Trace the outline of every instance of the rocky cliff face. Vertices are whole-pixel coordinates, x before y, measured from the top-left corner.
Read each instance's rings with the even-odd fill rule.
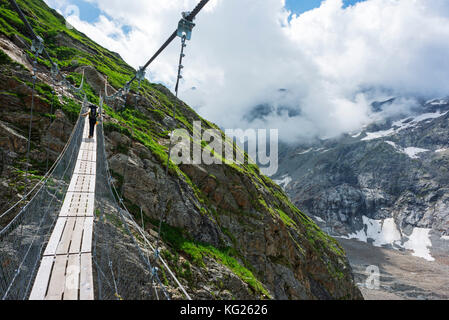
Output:
[[[162,226],[163,255],[194,299],[253,299],[264,298],[287,299],[358,299],[362,296],[356,286],[344,251],[338,243],[318,228],[314,222],[295,207],[280,188],[251,165],[170,165],[169,176],[165,175],[166,154],[169,140],[168,132],[173,124],[186,129],[192,134],[193,121],[201,121],[204,129],[218,127],[200,117],[185,104],[177,99],[165,87],[144,81],[139,96],[135,85],[125,100],[105,106],[105,126],[108,158],[115,180],[133,214],[140,219],[140,208],[143,212],[146,229],[151,239],[155,239],[159,219],[165,219]],[[49,77],[49,65],[40,60],[38,68],[30,163],[25,163],[31,92],[30,57],[28,53],[30,42],[20,21],[5,0],[0,0],[2,18],[0,32],[1,45],[0,58],[0,138],[1,162],[0,205],[6,208],[8,204],[21,198],[21,193],[25,188],[23,169],[29,165],[32,181],[44,174],[48,157],[50,166],[66,142],[78,113],[81,98],[66,91]],[[89,101],[97,104],[107,76],[110,84],[109,94],[126,82],[136,72],[116,55],[103,48],[75,30],[66,29],[64,19],[39,0],[25,0],[18,2],[44,40],[50,54],[70,81],[79,86],[81,79],[81,71],[85,71],[87,83],[84,88]],[[170,115],[172,105],[176,106],[176,122]]]
[[[388,245],[401,249],[411,249],[415,255],[431,260],[433,259],[429,251],[433,244],[441,246],[449,234],[449,143],[449,102],[443,98],[425,102],[421,101],[411,115],[400,115],[366,127],[361,132],[345,135],[336,139],[324,140],[308,145],[292,146],[284,146],[278,179],[295,204],[301,208],[323,227],[333,234],[371,242],[377,245]],[[380,112],[385,104],[393,103],[394,99],[373,105]]]

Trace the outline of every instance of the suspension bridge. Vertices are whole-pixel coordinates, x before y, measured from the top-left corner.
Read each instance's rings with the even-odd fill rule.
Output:
[[[30,300],[41,300],[45,299],[56,300],[66,299],[71,300],[79,298],[83,300],[93,300],[93,281],[91,261],[92,249],[92,240],[96,171],[96,138],[88,139],[88,127],[84,122],[83,139],[79,151],[74,171],[59,215],[43,256],[30,296]]]
[[[137,223],[127,208],[113,181],[107,159],[103,126],[103,97],[100,97],[99,113],[100,117],[93,138],[88,137],[89,125],[87,120],[81,117],[88,104],[85,94],[78,119],[64,148],[54,163],[48,170],[44,177],[30,190],[26,190],[22,199],[0,215],[0,221],[8,221],[0,230],[0,298],[4,300],[59,300],[166,299],[179,298],[191,300],[190,296],[160,254],[160,234],[164,213],[160,213],[159,230],[156,243],[144,230],[144,226]],[[195,18],[209,0],[203,0],[190,12],[183,13],[177,29],[143,67],[139,68],[134,77],[109,97],[105,89],[104,99],[108,102],[123,99],[129,94],[131,84],[137,80],[139,91],[141,82],[145,79],[145,70],[177,36],[181,38],[181,47],[175,91],[177,97],[181,74],[186,41],[190,40]],[[36,34],[15,0],[10,0],[11,6],[19,15],[32,39],[31,51],[34,55],[32,93],[27,151],[27,164],[29,162],[33,113],[39,57],[47,58],[52,67],[50,71],[53,81],[75,93],[83,93],[84,73],[79,87],[73,86],[52,60],[45,48],[43,39]],[[170,160],[171,141],[168,155],[167,170]],[[164,281],[159,278],[163,269]],[[173,106],[173,119],[175,119],[175,106]],[[26,167],[25,178],[29,177]]]

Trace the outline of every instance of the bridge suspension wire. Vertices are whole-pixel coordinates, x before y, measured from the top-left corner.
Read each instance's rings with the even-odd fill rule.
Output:
[[[32,90],[29,130],[28,134],[26,162],[25,179],[28,179],[28,172],[29,166],[28,166],[31,143],[32,124],[35,95],[35,86],[37,78],[37,64],[39,55],[43,53],[51,64],[51,73],[53,81],[59,74],[63,79],[61,85],[65,85],[70,89],[80,93],[83,89],[84,77],[84,70],[83,72],[83,76],[80,87],[75,87],[68,82],[60,71],[56,63],[54,63],[45,48],[43,39],[36,35],[30,24],[15,0],[9,0],[10,4],[17,13],[24,24],[27,30],[32,37],[32,42],[31,51],[34,55],[33,63]],[[37,183],[27,193],[28,183],[25,184],[24,194],[20,200],[15,203],[4,212],[0,214],[0,227],[2,219],[8,216],[22,203],[29,198],[48,177],[60,159],[62,154],[60,154],[49,170],[48,167],[48,151],[47,156],[46,172],[39,182]],[[53,108],[53,101],[52,102],[52,110]]]
[[[65,77],[60,71],[57,64],[54,62],[48,52],[43,45],[44,42],[42,38],[35,33],[28,20],[24,14],[15,0],[8,0],[13,8],[18,14],[20,18],[24,24],[27,30],[32,37],[33,42],[32,49],[35,46],[34,43],[38,44],[38,46],[42,48],[40,53],[43,53],[50,63],[52,67],[52,73],[54,72],[57,74],[52,76],[56,77],[59,74],[62,78],[62,84],[67,86],[71,89],[77,92],[81,92],[83,90],[84,74],[83,70],[83,76],[81,84],[79,88],[75,87],[68,82]]]
[[[180,52],[178,71],[176,84],[175,87],[175,95],[177,99],[178,97],[179,83],[182,78],[181,72],[184,67],[182,64],[183,58],[185,57],[184,50],[185,46],[186,48],[186,35],[183,35],[181,39],[181,54]],[[172,143],[172,139],[170,139],[166,169],[166,176],[168,176],[168,172],[171,156]],[[174,102],[172,109],[172,116],[175,124],[176,120],[176,105]],[[171,132],[175,129],[175,125],[171,128]]]
[[[180,33],[181,39],[181,49],[178,68],[177,79],[175,87],[175,94],[178,99],[178,92],[180,79],[182,79],[182,75],[181,75],[183,67],[182,63],[184,56],[185,58],[184,50],[186,46],[186,41],[188,34],[185,33]],[[163,221],[164,221],[167,213],[168,202],[163,211],[161,211],[159,219],[158,234],[157,242],[156,243],[155,256],[156,262],[160,256],[159,247]],[[171,156],[171,151],[173,146],[172,137],[170,136],[169,146],[168,151],[166,167],[165,174],[167,178],[169,174],[169,168]],[[176,105],[177,104],[173,103],[172,115],[173,119],[173,126],[170,131],[170,133],[174,131],[176,124]],[[193,29],[193,24],[189,26]],[[190,31],[187,29],[187,33]]]
[[[97,207],[100,208],[100,215],[101,225],[97,223],[94,245],[94,264],[98,270],[97,275],[99,283],[98,288],[102,295],[100,298],[133,298],[137,299],[146,297],[159,298],[161,294],[167,299],[171,298],[158,275],[153,275],[156,270],[154,263],[150,261],[148,253],[143,252],[134,234],[136,231],[144,246],[154,250],[141,227],[136,222],[130,213],[113,182],[106,156],[104,135],[103,132],[103,121],[101,121],[98,127],[97,134],[98,140],[97,159],[101,159],[97,163],[97,182],[96,199]],[[139,283],[148,283],[144,288],[129,287],[123,279],[125,275],[117,276],[121,270],[128,274],[135,266],[128,265],[119,257],[122,256],[119,252],[123,249],[113,241],[107,241],[108,237],[111,237],[111,232],[110,223],[119,224],[119,228],[124,230],[124,234],[131,238],[131,242],[134,249],[128,247],[127,251],[123,253],[129,255],[132,253],[141,260],[147,273],[146,277],[138,272],[133,276],[140,277]],[[184,293],[185,290],[176,278],[164,261],[164,267],[173,279],[175,285],[181,285],[180,291]],[[155,291],[154,295],[150,294],[151,289]],[[108,289],[104,285],[104,279],[107,283]],[[109,252],[109,254],[98,254],[102,252]],[[116,234],[114,238],[119,237],[122,235]],[[109,211],[106,215],[106,207]],[[190,298],[188,294],[184,295],[188,298]]]
[[[52,165],[47,171],[43,177],[39,180],[39,182],[34,185],[28,193],[27,193],[18,201],[8,209],[0,215],[0,220],[6,217],[12,213],[17,207],[27,199],[31,197],[35,191],[47,181],[49,177],[53,172],[60,161],[64,154],[64,150],[66,150],[71,138],[70,138],[69,139],[64,147],[62,152],[59,154],[57,158]],[[73,131],[72,130],[71,136],[73,135]]]
[[[24,196],[18,201],[11,206],[4,212],[0,214],[0,222],[4,218],[10,215],[14,210],[18,208],[18,206],[26,200],[30,198],[33,194],[49,177],[61,159],[63,153],[61,152],[50,168],[46,167],[46,173],[28,192],[24,192]],[[32,107],[34,104],[34,90],[32,90]],[[32,142],[28,138],[27,147],[27,154],[28,152],[28,145]],[[67,148],[67,143],[63,149]],[[29,123],[33,124],[32,123],[31,118]],[[27,155],[27,159],[29,158]]]
[[[118,96],[125,97],[125,104],[126,102],[126,95],[128,94],[131,83],[138,78],[140,87],[140,81],[139,76],[165,49],[177,36],[181,36],[181,52],[179,60],[178,73],[175,89],[176,97],[178,97],[179,83],[182,77],[181,73],[183,68],[182,62],[184,57],[184,49],[186,46],[186,40],[190,40],[192,28],[194,27],[193,21],[196,16],[208,2],[210,0],[202,0],[194,9],[192,12],[183,13],[183,19],[178,23],[178,28],[144,66],[140,68],[136,75],[114,94],[111,96],[107,96],[107,77],[105,83],[105,99],[108,101],[116,99]],[[154,258],[156,262],[161,259],[159,249],[160,238],[162,225],[166,209],[160,215],[157,241],[156,248],[153,248],[154,252]],[[113,188],[120,203],[131,218],[131,216],[123,201],[124,184],[123,183],[121,192],[119,194],[112,183],[112,190]],[[170,272],[171,276],[175,279],[178,285],[182,290],[185,296],[189,299],[192,299],[190,297],[171,271]],[[170,155],[172,146],[172,142],[170,138],[170,143],[166,168],[166,174],[168,177],[168,170],[170,162]],[[153,267],[152,275],[156,280],[160,282],[157,268]],[[174,124],[176,121],[176,107],[174,103],[173,108],[173,116]],[[125,174],[126,176],[127,164],[126,163],[125,170]],[[165,267],[168,268],[165,262],[163,262]],[[136,229],[139,229],[138,224]]]
[[[187,18],[193,14],[183,13],[183,19],[179,22],[178,29],[175,34],[181,38],[181,49],[179,59],[177,77],[175,88],[175,95],[178,99],[179,85],[180,81],[182,78],[183,60],[185,56],[184,51],[186,46],[186,41],[191,39],[192,30],[195,25],[192,21]],[[159,250],[159,246],[162,229],[162,224],[165,218],[167,211],[168,203],[167,203],[164,210],[161,213],[159,218],[158,235],[155,252],[155,256],[156,262],[160,255]],[[172,137],[170,134],[169,144],[165,174],[167,178],[169,173],[169,168],[171,157],[171,153],[173,145]],[[170,132],[174,131],[176,124],[176,105],[174,102],[172,108],[173,126]],[[201,6],[200,9],[195,10],[201,10]]]
[[[49,129],[53,123],[53,117],[55,102],[55,98],[57,98],[56,91],[56,78],[59,74],[59,70],[56,64],[53,64],[51,70],[52,91],[52,96],[50,114],[50,122]],[[50,141],[47,141],[46,163],[46,171],[44,172],[48,172],[49,166],[49,151],[48,153],[49,145]],[[83,78],[84,76],[84,71],[83,73]]]
[[[31,145],[31,139],[33,120],[34,99],[35,97],[35,88],[37,76],[37,66],[38,50],[40,49],[36,49],[35,54],[35,59],[33,62],[33,73],[32,80],[33,78],[32,87],[32,97],[30,109],[30,117],[28,135],[27,146],[27,150],[25,166],[26,166],[25,183],[24,195],[28,194],[27,193],[28,179],[29,165],[29,161]]]
[[[26,299],[29,292],[31,282],[35,275],[37,266],[40,260],[43,248],[48,239],[62,205],[63,196],[68,188],[67,179],[71,176],[75,166],[74,153],[81,143],[82,133],[82,124],[78,121],[66,145],[61,153],[60,158],[45,181],[33,197],[9,223],[0,232],[0,270],[3,282],[0,282],[0,296],[1,300],[14,299]],[[20,224],[27,232],[22,232],[16,227]]]
[[[173,32],[173,33],[166,41],[162,46],[147,62],[143,67],[143,70],[145,70],[162,52],[176,37],[178,34],[178,29]],[[199,4],[194,8],[192,12],[185,17],[187,21],[191,22],[195,19],[198,14],[204,7],[209,1],[210,0],[201,0]],[[135,76],[131,81],[135,80]]]
[[[186,46],[186,40],[190,40],[192,30],[195,25],[193,21],[196,16],[207,3],[209,0],[202,0],[191,13],[184,13],[183,18],[179,23],[178,28],[154,55],[140,70],[145,70],[159,55],[177,36],[181,37],[181,51],[179,61],[177,79],[175,87],[175,94],[178,99],[179,85],[182,76],[181,74],[184,67],[182,64],[184,56],[185,58],[184,50]],[[154,252],[154,258],[156,262],[160,259],[159,247],[163,221],[167,210],[166,209],[161,212],[159,219],[158,236]],[[165,174],[168,176],[172,145],[172,141],[170,137],[167,161]],[[174,127],[176,122],[176,104],[173,104],[173,111],[172,109]],[[157,269],[153,269],[153,276],[158,278]],[[137,75],[124,86],[129,87],[130,83],[136,79]],[[186,292],[183,293],[186,295],[190,300],[190,298]],[[171,131],[175,128],[173,127]]]
[[[15,8],[28,30],[31,34],[33,36],[31,50],[34,56],[33,62],[32,89],[31,99],[30,114],[30,118],[28,130],[27,151],[26,156],[25,167],[25,180],[24,193],[21,201],[25,200],[27,197],[29,165],[30,152],[31,146],[31,140],[33,120],[33,114],[35,94],[35,88],[37,77],[37,64],[39,55],[45,50],[43,44],[43,40],[35,34],[28,21],[24,15],[20,8],[14,0],[10,0],[11,5]],[[1,219],[5,214],[5,213],[0,216]]]
[[[30,34],[33,38],[34,39],[40,42],[43,42],[42,38],[37,35],[36,34],[33,29],[29,23],[27,19],[18,5],[15,0],[9,0],[9,1],[11,5],[15,10],[18,14],[20,18],[23,22],[26,28]],[[51,65],[55,65],[53,61],[47,51],[43,47],[43,52],[48,60],[50,61]]]
[[[48,170],[48,157],[47,159],[46,172],[39,182],[27,193],[28,183],[26,182],[24,196],[10,208],[0,215],[0,221],[6,219],[6,225],[0,224],[0,279],[0,299],[25,299],[29,293],[31,284],[35,276],[44,245],[48,241],[49,235],[55,224],[57,215],[62,205],[62,198],[68,189],[67,179],[72,175],[75,164],[73,157],[75,151],[79,149],[82,135],[82,126],[79,117],[63,149],[52,166]],[[34,104],[35,100],[35,89],[37,78],[37,65],[39,56],[43,51],[52,64],[52,75],[55,76],[53,69],[59,71],[45,49],[42,38],[36,36],[24,15],[15,1],[11,0],[10,2],[21,18],[33,38],[31,51],[34,55],[33,68],[33,77],[30,117],[30,122],[28,130],[27,155],[25,179],[28,179],[28,164],[30,156]],[[20,210],[17,214],[13,213],[26,199],[31,199]],[[80,115],[83,110],[84,102],[80,109]]]
[[[105,151],[103,153],[98,155],[98,159],[104,156],[104,160],[97,162],[105,164],[106,172],[102,174],[106,176],[107,185],[109,186],[109,192],[117,202],[119,207],[118,212],[120,219],[128,234],[132,235],[130,229],[131,228],[136,231],[144,242],[144,246],[150,248],[154,253],[156,251],[147,238],[144,231],[136,222],[126,206],[123,199],[123,189],[119,192],[115,186],[110,171]],[[151,277],[150,278],[155,293],[156,299],[159,299],[160,294],[158,292],[157,287],[159,287],[166,299],[170,299],[170,297],[158,274],[159,269],[155,266],[158,262],[159,259],[164,266],[164,270],[167,270],[174,283],[181,291],[187,299],[191,300],[190,296],[171,270],[165,261],[159,258],[159,254],[156,255],[155,261],[151,263],[148,253],[146,254],[141,250],[136,240],[131,236],[132,240],[136,248],[141,259],[147,267],[150,272]],[[103,130],[103,120],[98,129],[97,134],[101,136],[98,140],[99,145],[98,152],[105,149],[104,135]],[[144,79],[144,73],[142,70],[138,79]],[[96,191],[99,197],[106,198],[106,197],[103,193],[100,197],[100,192]],[[100,97],[100,108],[101,110],[103,100]],[[107,95],[107,85],[105,82],[105,95]],[[141,211],[142,227],[143,223],[142,208]],[[105,183],[97,188],[104,188]],[[100,263],[95,263],[98,268]],[[105,272],[101,272],[104,278]],[[136,103],[134,109],[138,108]],[[126,169],[127,163],[125,166],[125,171]],[[97,170],[97,176],[99,173]],[[118,291],[123,291],[123,289]],[[101,181],[102,179],[97,180]]]
[[[50,122],[49,126],[47,130],[48,131],[53,123],[53,114],[55,95],[55,86],[53,76],[52,78],[52,97],[50,111]],[[47,138],[46,155],[46,167],[45,172],[48,172],[49,162],[49,147],[50,143],[48,139]]]
[[[179,27],[175,30],[163,44],[156,52],[141,68],[144,72],[148,68],[151,63],[155,61],[158,56],[169,46],[174,39],[178,36]],[[183,14],[183,20],[191,23],[210,0],[201,0],[197,5],[191,12],[187,12],[185,16]],[[133,81],[137,79],[137,73],[126,83],[124,87],[119,89],[113,96],[114,98],[122,94],[126,87],[130,88],[129,87]]]
[[[134,299],[148,298],[149,296],[144,294],[140,295],[135,295],[139,290],[132,291],[135,289],[121,279],[120,272],[122,270],[126,272],[126,267],[121,256],[132,253],[129,251],[120,253],[121,249],[115,242],[123,235],[116,234],[113,238],[109,234],[113,230],[110,225],[115,219],[115,224],[119,224],[119,228],[125,230],[126,235],[131,238],[138,255],[140,255],[140,249],[128,227],[128,222],[121,217],[121,209],[116,201],[111,186],[112,179],[107,160],[105,148],[105,143],[103,131],[103,119],[102,112],[103,100],[100,96],[100,122],[97,128],[97,177],[95,199],[96,197],[96,206],[99,210],[99,218],[96,224],[94,235],[94,254],[93,258],[95,267],[97,274],[97,293],[98,299],[114,299],[119,300],[125,298],[136,298]],[[108,237],[115,239],[111,242]],[[139,283],[145,281],[143,277]],[[115,196],[120,196],[117,192]]]
[[[60,75],[62,79],[62,84],[77,92],[81,92],[83,90],[84,74],[83,70],[83,77],[79,88],[75,87],[68,82],[65,77],[60,71],[57,64],[54,62],[48,52],[43,45],[44,42],[42,38],[35,33],[28,20],[20,8],[15,0],[8,0],[13,8],[18,14],[25,26],[30,35],[32,36],[33,44],[31,48],[33,52],[33,47],[35,47],[35,43],[41,50],[41,51],[49,61],[52,67],[52,74],[55,79],[57,75]]]

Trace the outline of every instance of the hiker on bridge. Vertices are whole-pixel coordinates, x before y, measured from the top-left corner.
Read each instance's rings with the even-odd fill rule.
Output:
[[[90,127],[89,132],[89,139],[93,138],[94,130],[97,123],[97,118],[100,118],[101,116],[102,115],[98,115],[97,109],[99,108],[96,105],[92,104],[88,105],[89,111],[81,115],[84,117],[85,117],[89,115],[89,123]]]

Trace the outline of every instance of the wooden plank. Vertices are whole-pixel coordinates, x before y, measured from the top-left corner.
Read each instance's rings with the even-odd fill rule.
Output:
[[[69,254],[71,254],[80,253],[81,245],[81,241],[82,241],[85,219],[84,217],[77,217],[76,219],[75,226],[71,239]]]
[[[96,145],[95,140],[91,140],[85,139],[87,140],[83,141],[80,147],[81,150],[95,151],[96,149]]]
[[[55,227],[48,243],[46,249],[44,253],[44,256],[48,256],[55,255],[58,247],[59,242],[62,236],[67,220],[67,218],[58,218]]]
[[[60,216],[67,217],[84,217],[88,216],[92,217],[94,209],[95,201],[95,193],[77,193],[72,200],[69,206],[65,206],[63,211],[61,210]]]
[[[76,187],[79,175],[75,173],[73,173],[70,184],[69,183],[69,187],[67,191],[71,193],[75,192],[75,187]]]
[[[67,260],[67,256],[63,255],[64,256],[57,256],[54,265],[48,289],[48,294],[47,292],[46,300],[62,300],[65,284],[65,276]]]
[[[81,269],[80,262],[80,254],[69,255],[68,262],[66,272],[65,285],[63,299],[66,300],[78,300],[78,296],[80,283],[80,273]]]
[[[78,155],[74,173],[72,176],[68,191],[65,197],[60,214],[45,251],[31,292],[30,299],[35,300],[45,299],[54,300],[75,300],[79,298],[83,300],[94,300],[94,295],[92,269],[92,240],[93,234],[96,173],[96,139],[83,139]],[[84,124],[84,136],[88,135],[87,119]]]
[[[71,192],[67,192],[64,202],[59,215],[60,217],[64,217],[68,216],[68,214],[71,208],[71,206],[74,200],[77,199],[77,195],[75,193]]]
[[[68,211],[73,197],[73,192],[67,192],[65,197],[64,200],[63,204],[61,208],[61,213],[64,212]],[[61,215],[62,214],[58,215],[61,216]]]
[[[92,257],[90,252],[85,254],[81,254],[81,268],[80,291],[80,300],[94,300],[93,278],[92,269]]]
[[[74,173],[80,175],[92,175],[96,174],[96,162],[86,161],[78,161],[75,168]]]
[[[56,253],[56,254],[60,255],[61,254],[67,254],[68,252],[74,229],[76,220],[77,219],[73,217],[69,217],[68,219],[67,217],[67,222],[61,239],[58,246]]]
[[[74,174],[72,178],[72,181],[70,185],[68,191],[76,193],[80,191],[78,190],[81,184],[84,179],[84,175]]]
[[[85,118],[83,136],[88,137],[89,131],[89,127],[88,118]]]
[[[61,217],[65,217],[67,216],[69,211],[70,211],[71,205],[73,201],[74,194],[72,192],[68,192],[66,196],[66,198],[61,209],[59,216]]]
[[[66,197],[66,202],[64,203],[60,213],[60,217],[78,217],[93,216],[94,207],[95,199],[95,193],[84,193],[78,192],[80,193],[71,192],[70,197]]]
[[[94,142],[95,141],[91,141],[94,139],[86,139],[86,140],[82,142],[81,146],[84,146],[86,148],[94,148],[96,146]]]
[[[83,195],[78,203],[75,203],[72,208],[74,209],[70,211],[70,214],[76,213],[77,216],[93,216],[94,207],[95,201],[95,197],[94,193],[83,193]]]
[[[87,150],[80,150],[79,155],[78,153],[77,161],[90,161],[95,162],[96,160],[96,152]]]
[[[42,258],[40,266],[30,295],[29,300],[44,300],[45,298],[51,274],[54,258],[53,256],[49,256]]]
[[[87,188],[88,188],[86,192],[94,193],[95,191],[96,176],[94,175],[89,175],[91,176],[86,176],[88,177],[87,184],[86,183]]]
[[[90,253],[92,250],[92,246],[93,228],[94,218],[92,217],[87,217],[84,222],[84,229],[82,246],[81,251],[83,253]]]
[[[85,214],[86,217],[93,217],[94,215],[95,197],[95,192],[92,192],[87,195],[87,204]],[[95,187],[94,190],[95,191]]]
[[[95,192],[95,186],[96,176],[94,175],[80,175],[76,174],[76,180],[72,180],[68,190],[70,192],[76,193],[87,192],[85,193],[91,192]]]

